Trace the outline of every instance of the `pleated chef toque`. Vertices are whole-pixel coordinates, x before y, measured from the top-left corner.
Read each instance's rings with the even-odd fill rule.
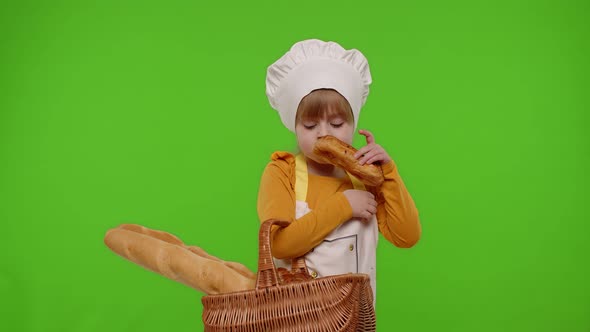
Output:
[[[295,132],[295,122],[297,109],[300,102],[305,96],[314,90],[322,88],[330,88],[339,92],[349,103],[352,109],[354,118],[354,129],[357,127],[359,114],[366,101],[369,91],[369,86],[372,82],[368,61],[362,53],[355,49],[346,50],[336,42],[310,39],[295,43],[288,52],[267,68],[266,81],[266,94],[272,107],[279,113],[282,122],[290,131]]]

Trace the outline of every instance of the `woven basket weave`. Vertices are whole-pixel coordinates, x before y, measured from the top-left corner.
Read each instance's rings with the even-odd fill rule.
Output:
[[[261,225],[259,236],[259,255],[257,284],[254,290],[206,296],[202,297],[203,311],[202,315],[205,331],[211,332],[218,331],[323,331],[327,332],[342,331],[375,331],[376,323],[372,291],[368,275],[351,273],[313,279],[309,274],[303,257],[293,260],[291,273],[283,274],[275,267],[270,250],[270,230],[272,225],[286,226],[289,222],[270,220]]]

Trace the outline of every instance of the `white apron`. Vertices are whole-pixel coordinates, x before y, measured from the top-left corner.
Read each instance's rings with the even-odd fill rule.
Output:
[[[310,273],[314,278],[349,273],[363,273],[369,275],[373,293],[374,305],[376,298],[376,250],[378,239],[378,225],[375,215],[368,223],[354,218],[343,223],[335,229],[318,245],[305,255],[306,264]],[[303,155],[299,153],[296,157],[296,181],[295,185],[296,203],[296,220],[311,211],[306,201],[308,182],[307,164]],[[366,190],[365,186],[356,178],[348,173],[355,190]],[[290,269],[292,260],[282,260],[274,258],[276,266]]]

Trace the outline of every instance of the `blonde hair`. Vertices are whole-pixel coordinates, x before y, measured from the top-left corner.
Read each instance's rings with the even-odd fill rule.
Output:
[[[348,123],[354,123],[354,121],[352,109],[348,101],[339,93],[333,89],[316,89],[304,97],[299,103],[297,111],[295,125],[303,121],[317,121],[324,118],[331,119],[337,117],[341,117]]]

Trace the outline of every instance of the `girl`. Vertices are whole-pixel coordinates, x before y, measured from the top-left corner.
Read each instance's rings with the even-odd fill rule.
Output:
[[[343,169],[319,162],[313,151],[313,145],[320,136],[331,135],[351,145],[361,107],[365,104],[371,80],[367,59],[356,49],[346,50],[336,43],[312,39],[298,42],[284,55],[267,69],[266,93],[273,108],[278,111],[284,125],[295,134],[300,152],[295,154],[280,151],[273,154],[262,175],[258,197],[257,211],[261,222],[271,219],[291,221],[290,225],[283,228],[275,227],[271,233],[272,250],[277,266],[290,266],[289,259],[305,255],[307,266],[313,278],[346,273],[367,273],[370,277],[375,300],[376,292],[376,249],[379,231],[392,245],[403,248],[410,248],[420,239],[421,228],[416,207],[399,174],[392,158],[376,141],[372,133],[366,130],[358,130],[366,139],[366,145],[358,150],[355,156],[360,164],[376,164],[382,168],[385,180],[380,187],[366,187]]]

